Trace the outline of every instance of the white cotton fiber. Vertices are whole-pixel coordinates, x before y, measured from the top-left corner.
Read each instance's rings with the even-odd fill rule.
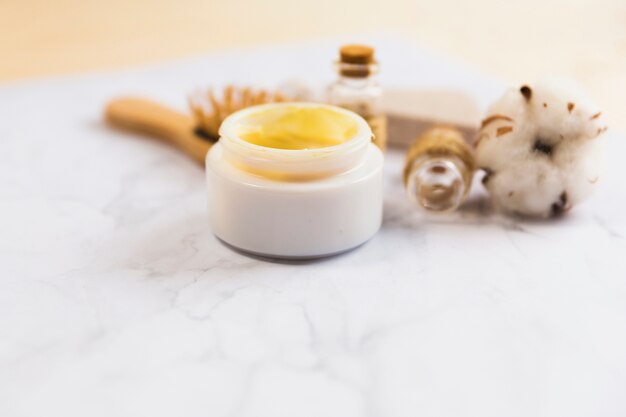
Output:
[[[476,164],[487,172],[483,182],[498,207],[506,212],[535,217],[548,217],[562,214],[589,195],[598,182],[600,176],[602,141],[601,135],[606,129],[600,111],[575,84],[563,80],[548,80],[534,84],[510,89],[506,94],[491,106],[481,128],[476,144]]]

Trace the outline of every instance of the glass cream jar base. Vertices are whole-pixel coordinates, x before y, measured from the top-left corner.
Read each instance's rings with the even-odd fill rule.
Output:
[[[352,249],[366,242],[379,230],[382,219],[382,177],[383,157],[381,152],[375,145],[368,143],[360,163],[346,172],[311,181],[281,181],[265,178],[239,169],[224,158],[224,146],[219,142],[207,153],[206,170],[209,198],[209,213],[212,230],[217,237],[235,248],[255,255],[279,258],[313,258],[333,255]]]

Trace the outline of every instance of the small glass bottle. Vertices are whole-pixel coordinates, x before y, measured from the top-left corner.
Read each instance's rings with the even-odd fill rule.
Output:
[[[404,184],[409,198],[422,208],[434,212],[444,212],[456,210],[467,198],[475,169],[474,157],[471,149],[457,129],[446,127],[435,127],[426,131],[418,137],[409,149],[404,169]]]
[[[385,150],[387,139],[387,127],[386,116],[381,112],[380,101],[382,94],[382,90],[375,77],[378,70],[378,64],[375,59],[373,48],[363,45],[346,45],[340,48],[340,58],[336,65],[339,79],[329,86],[329,102],[357,113],[367,121],[373,131],[374,137],[373,141],[381,150]]]

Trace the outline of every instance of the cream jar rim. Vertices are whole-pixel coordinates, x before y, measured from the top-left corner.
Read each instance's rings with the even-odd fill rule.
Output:
[[[296,158],[301,157],[347,152],[363,146],[371,142],[372,136],[371,129],[366,120],[356,113],[346,109],[328,104],[311,102],[282,102],[278,103],[271,103],[253,106],[238,111],[228,116],[222,123],[219,130],[220,142],[225,145],[232,144],[248,150],[266,153],[270,153],[278,157],[288,158],[292,157]],[[284,149],[267,147],[251,143],[239,137],[236,131],[238,125],[240,121],[255,113],[282,107],[309,108],[322,108],[343,114],[356,122],[357,130],[353,137],[340,144],[326,147],[307,149]]]

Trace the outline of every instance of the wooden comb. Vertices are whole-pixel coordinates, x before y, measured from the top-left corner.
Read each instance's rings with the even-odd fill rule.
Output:
[[[250,106],[266,103],[288,101],[285,97],[278,93],[271,93],[265,90],[254,90],[248,87],[240,88],[230,85],[223,89],[220,96],[216,95],[213,90],[199,91],[190,96],[188,100],[191,115],[179,112],[147,99],[130,97],[116,99],[108,103],[105,110],[105,118],[111,125],[164,140],[182,150],[199,163],[204,164],[206,154],[210,148],[219,138],[219,128],[224,119],[234,112]]]

